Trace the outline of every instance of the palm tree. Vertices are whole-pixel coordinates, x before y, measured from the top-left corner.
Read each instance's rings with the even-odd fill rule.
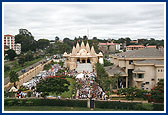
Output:
[[[18,76],[19,77],[18,73],[14,72],[16,71],[11,71],[10,74],[9,78],[10,76],[10,82],[13,83],[14,83],[14,87],[16,87],[16,83],[15,85],[16,81],[20,81],[19,80]]]

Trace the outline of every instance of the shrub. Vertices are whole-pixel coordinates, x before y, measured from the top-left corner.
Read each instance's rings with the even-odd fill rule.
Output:
[[[12,106],[16,105],[29,106],[59,106],[74,107],[87,107],[87,100],[66,100],[50,99],[5,99],[4,104],[5,102],[5,106]]]

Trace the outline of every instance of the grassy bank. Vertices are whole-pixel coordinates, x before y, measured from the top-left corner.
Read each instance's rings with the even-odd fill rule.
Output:
[[[43,59],[44,58],[39,58],[34,60],[26,62],[25,63],[23,67],[22,67],[19,65],[17,61],[11,62],[13,63],[8,64],[8,66],[11,65],[12,66],[9,71],[4,72],[4,77],[8,77],[10,73],[11,69],[12,70],[17,72],[20,71],[25,68],[32,65],[33,64]]]

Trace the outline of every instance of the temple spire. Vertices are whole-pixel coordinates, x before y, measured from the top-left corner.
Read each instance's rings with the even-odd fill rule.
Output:
[[[76,54],[76,50],[75,46],[73,46],[72,53],[72,55],[75,55]]]
[[[80,49],[79,43],[77,41],[76,47],[76,51],[77,53]]]
[[[89,54],[90,52],[90,47],[88,42],[87,40],[86,49]]]
[[[85,49],[85,45],[82,39],[81,48],[81,49]]]
[[[96,53],[93,46],[91,48],[91,54],[96,54]]]

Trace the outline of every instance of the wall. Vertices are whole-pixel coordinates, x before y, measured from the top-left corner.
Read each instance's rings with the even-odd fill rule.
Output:
[[[135,70],[139,69],[145,71],[144,76],[144,81],[140,82],[143,83],[149,82],[149,84],[145,84],[144,87],[145,91],[147,87],[148,89],[149,90],[150,90],[154,87],[155,83],[155,81],[151,80],[155,78],[156,74],[155,75],[156,71],[156,70],[154,66],[152,65],[145,65],[139,66],[141,65],[137,66],[136,64],[134,71]]]

